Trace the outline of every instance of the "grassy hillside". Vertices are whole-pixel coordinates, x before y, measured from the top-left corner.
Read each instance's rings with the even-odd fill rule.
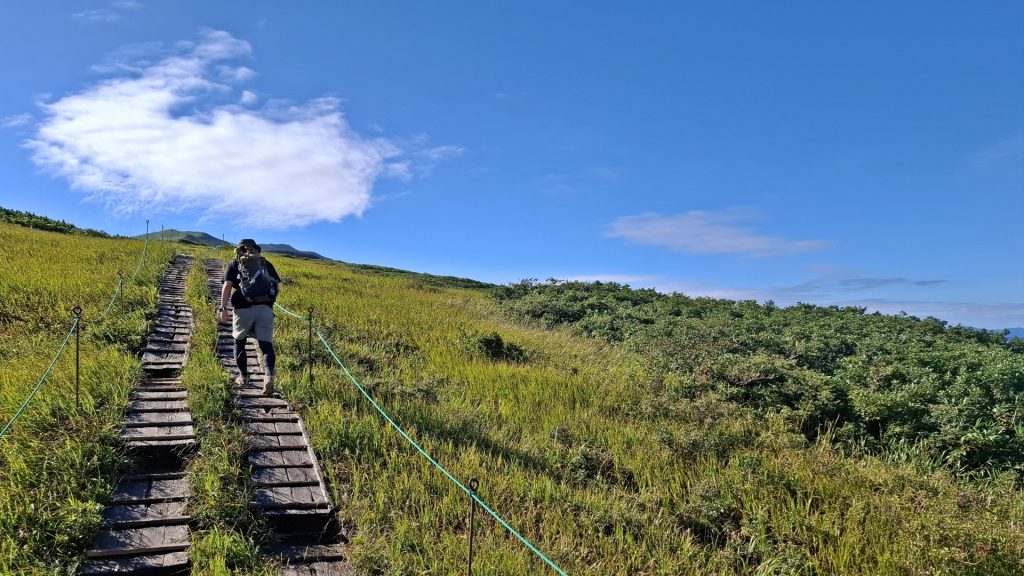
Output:
[[[707,343],[775,332],[755,329],[740,316],[708,314],[715,322],[689,324],[691,339],[668,349],[608,335],[630,325],[618,314],[547,322],[516,307],[531,292],[495,299],[492,290],[454,279],[274,256],[274,263],[285,279],[280,302],[298,313],[313,305],[316,322],[342,359],[389,413],[441,463],[462,480],[478,477],[481,497],[570,574],[1014,574],[1024,571],[1024,500],[1015,470],[996,467],[974,477],[927,458],[898,457],[894,449],[853,449],[832,431],[810,435],[795,415],[804,403],[771,408],[774,397],[738,394],[766,378],[753,355],[715,348]],[[468,499],[391,429],[343,377],[330,355],[314,342],[314,381],[309,383],[303,363],[306,352],[306,323],[278,314],[279,369],[283,394],[300,405],[347,530],[353,535],[352,556],[361,574],[453,574],[465,570]],[[112,435],[136,363],[127,354],[153,298],[154,264],[137,284],[121,336],[90,336],[89,407],[85,415],[73,415],[68,402],[66,361],[30,411],[0,447],[0,572],[22,566],[55,572],[80,554],[119,458]],[[88,311],[103,307],[116,277],[83,273],[90,261],[128,269],[142,242],[97,240],[50,286],[38,278],[81,239],[0,226],[0,237],[17,255],[0,276],[1,353],[5,355],[0,409],[6,416],[42,372],[66,330],[66,307],[81,297]],[[204,433],[203,447],[190,466],[197,526],[193,551],[197,574],[267,573],[256,547],[263,532],[245,508],[245,475],[240,469],[240,433],[224,406],[226,380],[211,357],[212,314],[204,308],[203,272],[197,266],[188,291],[200,323],[186,375],[193,413]],[[552,574],[501,527],[478,512],[475,574]],[[809,322],[800,353],[825,358],[843,334]],[[682,376],[706,361],[718,369],[697,383]],[[535,295],[534,310],[564,310]],[[824,382],[804,373],[797,392]],[[798,382],[787,373],[764,383]],[[170,258],[169,248],[151,261]],[[31,348],[14,343],[34,338]]]
[[[73,341],[20,419],[0,441],[0,573],[47,572],[68,573],[99,521],[99,504],[112,490],[113,475],[123,460],[114,440],[127,398],[127,387],[139,368],[132,353],[140,346],[146,331],[145,319],[155,311],[156,282],[173,249],[150,242],[145,260],[139,267],[144,242],[67,235],[0,223],[0,246],[4,246],[0,269],[0,424],[5,425],[39,381],[72,325],[71,307],[81,304],[86,322],[97,319],[109,303],[117,285],[117,269],[126,271],[122,295],[101,323],[83,322],[81,350],[81,411],[76,409],[74,395],[74,354]]]

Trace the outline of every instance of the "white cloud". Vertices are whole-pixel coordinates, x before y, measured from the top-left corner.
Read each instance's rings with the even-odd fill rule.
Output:
[[[724,253],[740,254],[750,256],[773,256],[821,249],[828,245],[822,240],[805,240],[795,241],[776,237],[759,235],[750,229],[739,224],[752,218],[750,213],[737,210],[728,210],[719,212],[692,211],[670,216],[664,216],[653,212],[618,218],[607,229],[607,236],[627,239],[636,243],[660,246],[681,252],[705,254]]]
[[[571,276],[564,279],[568,281],[589,282],[612,282],[622,284],[627,284],[650,283],[658,278],[657,276],[620,274],[592,274],[590,275],[583,275]]]
[[[248,106],[255,104],[258,100],[257,95],[251,91],[245,90],[242,94],[239,100],[240,104]]]
[[[2,118],[0,118],[0,127],[7,128],[14,128],[26,126],[31,123],[33,119],[33,115],[29,113],[21,113],[23,114],[14,115]]]
[[[116,0],[108,3],[108,8],[100,8],[87,10],[73,14],[74,17],[80,20],[91,23],[108,23],[120,21],[124,18],[125,12],[136,11],[142,8],[142,3],[132,0]]]
[[[222,62],[251,55],[251,45],[222,31],[205,31],[197,41],[178,43],[173,54],[121,66],[117,75],[42,106],[43,118],[33,138],[26,142],[38,165],[121,214],[146,211],[198,209],[207,217],[226,217],[255,227],[276,228],[305,225],[317,221],[337,221],[349,215],[360,215],[370,204],[372,190],[377,177],[406,173],[419,162],[431,164],[456,155],[457,147],[436,147],[430,150],[403,150],[389,139],[360,137],[345,121],[338,98],[324,97],[302,104],[274,101],[255,111],[238,105],[255,103],[255,94],[233,87],[233,83],[252,77],[248,68],[225,66]]]

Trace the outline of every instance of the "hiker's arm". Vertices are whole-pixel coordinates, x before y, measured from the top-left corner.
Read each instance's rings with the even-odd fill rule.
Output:
[[[218,306],[222,309],[218,316],[218,318],[225,322],[229,322],[230,318],[226,309],[230,298],[232,287],[232,283],[229,281],[225,281],[222,286],[220,299]]]

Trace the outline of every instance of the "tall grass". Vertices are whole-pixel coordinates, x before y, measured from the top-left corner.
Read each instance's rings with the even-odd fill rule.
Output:
[[[0,418],[6,424],[39,381],[72,323],[71,306],[82,305],[85,320],[96,319],[110,301],[117,284],[117,269],[127,271],[122,294],[102,323],[83,322],[81,342],[81,410],[76,408],[74,390],[74,343],[66,350],[32,402],[0,443],[0,573],[71,573],[99,523],[100,504],[109,494],[123,457],[117,446],[116,433],[127,398],[129,385],[139,370],[134,354],[146,332],[146,318],[155,311],[155,285],[174,247],[150,242],[147,258],[134,281],[128,277],[136,270],[144,242],[72,236],[0,224],[0,242],[4,255],[0,262]]]
[[[1015,574],[1024,572],[1024,498],[1010,474],[979,480],[957,479],[933,464],[912,457],[883,460],[860,453],[848,455],[824,438],[809,443],[782,414],[757,419],[711,392],[692,399],[685,382],[664,382],[648,373],[641,359],[620,347],[515,322],[503,315],[487,293],[468,284],[337,264],[270,256],[285,279],[281,303],[298,313],[313,305],[318,325],[354,374],[401,425],[459,479],[480,478],[480,496],[570,574]],[[321,346],[306,350],[306,323],[278,315],[279,387],[301,409],[347,533],[352,534],[352,559],[361,574],[452,574],[465,570],[468,499],[391,429],[348,383]],[[113,437],[137,363],[127,351],[144,330],[142,319],[153,306],[153,284],[172,249],[151,246],[153,263],[127,291],[123,330],[87,331],[84,411],[73,411],[66,360],[10,437],[0,440],[0,571],[68,572],[91,535],[120,459]],[[129,269],[141,246],[132,241],[73,238],[0,226],[0,245],[15,247],[0,273],[1,412],[10,414],[48,362],[70,320],[66,308],[80,301],[87,311],[101,309],[115,284],[117,267]],[[271,570],[257,552],[262,533],[247,509],[240,433],[226,410],[226,379],[212,359],[212,314],[196,307],[199,330],[185,375],[193,414],[200,423],[203,444],[190,469],[197,523],[192,552],[198,574],[263,574]],[[551,571],[495,522],[478,513],[475,572],[483,574],[543,574]],[[188,293],[194,307],[206,290],[194,276]],[[311,353],[315,379],[310,383],[303,361]],[[102,256],[108,275],[88,273]]]
[[[484,291],[422,284],[408,277],[367,274],[347,266],[271,257],[286,279],[280,303],[300,313],[310,305],[333,346],[385,409],[461,480],[480,477],[482,498],[571,574],[940,574],[1013,574],[1024,570],[1024,538],[1018,529],[1024,516],[1024,501],[1009,476],[974,482],[960,481],[915,462],[891,462],[845,455],[825,442],[810,443],[780,416],[763,422],[712,395],[689,401],[648,376],[640,359],[621,349],[556,330],[544,330],[505,319]],[[323,349],[313,349],[314,383],[308,382],[301,361],[306,352],[305,323],[279,315],[278,342],[284,393],[304,406],[306,422],[343,513],[354,530],[354,559],[361,570],[400,574],[459,572],[466,562],[467,498],[383,422],[336,369]],[[545,573],[548,569],[494,521],[479,519],[476,569],[487,574]]]

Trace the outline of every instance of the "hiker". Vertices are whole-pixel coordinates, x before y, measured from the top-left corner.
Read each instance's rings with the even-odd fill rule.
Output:
[[[247,386],[250,381],[245,350],[246,338],[251,335],[258,341],[265,378],[262,394],[274,394],[276,353],[273,344],[274,319],[273,306],[279,291],[280,277],[272,264],[261,256],[261,247],[252,239],[243,239],[235,249],[235,257],[229,264],[225,272],[220,301],[217,311],[219,321],[232,323],[232,333],[234,340],[234,355],[239,374],[235,381],[238,386]],[[227,309],[229,296],[234,311],[233,320]]]

